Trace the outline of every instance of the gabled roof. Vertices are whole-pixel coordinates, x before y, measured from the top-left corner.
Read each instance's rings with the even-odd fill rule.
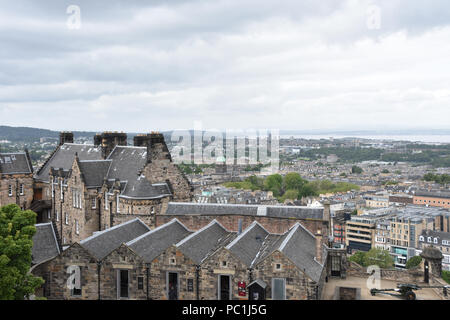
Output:
[[[145,166],[147,162],[147,147],[121,146],[116,146],[110,154],[107,159],[112,161],[106,177],[109,180],[117,180],[126,182],[121,192],[121,197],[139,199],[152,199],[172,195],[168,186],[163,180],[162,182],[153,184],[144,176],[140,172]]]
[[[66,171],[70,170],[72,166],[75,157],[75,153],[77,153],[79,160],[102,160],[101,147],[87,144],[64,143],[63,145],[58,147],[55,151],[50,157],[38,171],[35,176],[36,180],[42,181],[49,182],[49,172],[51,167],[56,168],[60,168]]]
[[[165,250],[171,246],[174,245],[193,232],[189,230],[175,218],[169,222],[154,229],[126,243],[126,245],[136,252],[139,256],[143,258],[146,263],[150,263],[152,261]]]
[[[218,221],[214,220],[212,222],[197,231],[175,245],[187,256],[191,258],[194,262],[199,264],[211,254],[217,250],[217,249],[226,245],[236,236],[236,233],[227,231]]]
[[[19,153],[0,153],[0,174],[29,174],[33,172],[32,165],[29,158],[25,152]]]
[[[100,260],[122,244],[138,237],[148,232],[151,229],[139,219],[137,218],[97,233],[81,241],[80,244],[93,254],[96,258]]]
[[[79,163],[80,170],[83,176],[85,184],[87,188],[97,187],[101,187],[112,162],[111,160],[83,160],[85,161],[80,160]]]
[[[59,247],[53,227],[52,223],[43,223],[41,224],[35,224],[36,232],[32,239],[33,243],[32,252],[32,264],[36,265],[57,256],[60,252]]]
[[[316,237],[299,223],[296,223],[290,230],[279,247],[278,250],[283,253],[301,270],[315,282],[319,281],[324,266],[315,259],[316,253]],[[325,245],[322,247],[323,252],[322,254],[324,260],[327,254]]]
[[[245,264],[250,267],[255,258],[260,250],[266,238],[270,235],[268,231],[257,222],[255,221],[230,243],[225,247],[229,250],[236,256]]]

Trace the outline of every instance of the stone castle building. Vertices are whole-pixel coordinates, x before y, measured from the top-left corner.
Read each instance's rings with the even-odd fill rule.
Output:
[[[176,218],[152,230],[138,217],[100,232],[72,245],[63,251],[59,252],[52,223],[40,224],[37,233],[33,239],[36,244],[33,250],[33,274],[41,276],[47,281],[38,294],[51,299],[86,299],[117,300],[121,299],[144,300],[255,300],[274,299],[315,300],[321,298],[323,285],[329,272],[327,247],[323,244],[320,230],[314,234],[297,222],[283,233],[271,233],[256,221],[243,230],[232,232],[216,220],[195,231],[188,228]],[[76,274],[79,280],[79,286],[68,286]]]
[[[192,189],[187,179],[173,162],[161,133],[151,133],[134,137],[134,146],[127,146],[127,137],[125,133],[105,132],[94,137],[94,144],[74,144],[72,132],[61,132],[59,145],[36,173],[34,178],[34,201],[30,207],[38,214],[38,223],[53,222],[57,236],[63,246],[69,245],[87,237],[94,233],[138,217],[149,226],[155,226],[155,216],[161,213],[170,201],[190,201],[192,197]]]
[[[28,209],[33,199],[33,169],[30,157],[26,149],[25,152],[15,153],[0,153],[0,207],[9,204],[16,204],[23,209]]]

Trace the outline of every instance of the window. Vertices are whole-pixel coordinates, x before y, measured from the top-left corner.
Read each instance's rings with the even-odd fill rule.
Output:
[[[65,224],[68,225],[69,223],[68,215],[66,211],[65,216]]]
[[[105,208],[107,211],[108,207],[108,195],[106,191],[105,193],[105,197],[104,195],[105,199]]]
[[[424,241],[424,237],[422,236],[420,236],[419,239],[419,241]]]
[[[12,185],[9,185],[8,188],[8,196],[10,196],[10,198],[13,194],[13,189]]]
[[[93,209],[97,208],[96,207],[96,198],[92,198],[91,203],[92,210]]]
[[[56,217],[56,221],[59,221],[59,214],[58,210],[55,210]]]
[[[222,267],[227,267],[227,261],[222,261]]]
[[[169,260],[169,264],[172,265],[176,265],[176,259],[174,258],[170,258]]]
[[[430,244],[432,242],[432,238],[430,237],[428,237],[427,240]]]
[[[286,299],[285,284],[286,280],[283,278],[275,278],[273,279],[272,280],[272,299],[275,300],[284,300]]]
[[[283,268],[282,267],[280,263],[276,263],[275,266],[275,271],[279,271]]]
[[[20,184],[20,195],[23,195],[24,193],[24,185],[22,184]]]
[[[194,290],[194,279],[190,278],[191,279],[187,279],[187,291],[189,292],[193,292]]]
[[[117,193],[116,198],[116,212],[118,213],[120,212],[119,199],[119,193]]]
[[[47,211],[47,216],[50,221],[51,218],[51,211],[49,208]]]
[[[143,290],[144,288],[144,277],[140,276],[138,278],[138,290]]]
[[[75,222],[76,234],[79,235],[79,225],[78,220],[75,220]]]
[[[438,239],[436,238],[434,238],[434,243],[437,244],[438,243]]]

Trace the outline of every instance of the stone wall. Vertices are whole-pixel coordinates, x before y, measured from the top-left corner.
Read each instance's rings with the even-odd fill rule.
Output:
[[[43,264],[34,270],[33,274],[43,277],[46,281],[44,287],[49,300],[55,299],[60,300],[72,299],[77,300],[94,300],[98,298],[98,290],[97,263],[96,259],[78,244],[74,244],[52,260]],[[71,291],[68,287],[67,283],[70,276],[67,272],[69,266],[79,266],[81,273],[81,296],[73,296]]]
[[[19,205],[23,209],[29,209],[33,198],[33,181],[32,174],[18,174],[4,175],[0,174],[0,207],[9,204],[15,204]],[[12,186],[12,194],[13,195],[9,196],[9,186]],[[23,185],[23,194],[20,194],[20,185]]]
[[[121,299],[140,300],[146,299],[147,295],[147,288],[146,284],[147,280],[146,271],[146,267],[144,261],[125,245],[122,245],[107,256],[101,261],[100,284],[101,291],[100,294],[102,300],[113,300],[120,299],[118,296],[118,270],[128,270],[128,288],[129,298],[121,298]],[[142,277],[143,286],[140,290],[138,286],[138,277]]]
[[[248,286],[249,282],[249,276],[246,265],[244,264],[228,250],[226,248],[222,248],[204,261],[201,266],[200,297],[201,300],[216,300],[220,297],[218,295],[220,275],[231,276],[231,300],[244,300],[248,299],[248,294],[244,296],[239,296],[238,291],[238,283],[243,280]]]
[[[168,273],[177,273],[178,281],[178,300],[193,300],[197,299],[197,281],[196,264],[191,259],[186,256],[174,246],[173,245],[152,261],[150,269],[150,299],[160,299],[165,300],[169,299],[167,286]],[[192,286],[187,286],[190,281]]]
[[[269,289],[266,298],[268,299],[272,299],[272,279],[277,278],[285,279],[286,297],[287,300],[314,300],[320,297],[319,285],[310,279],[301,271],[287,258],[280,251],[276,251],[256,266],[254,273],[254,279],[260,279],[267,283]],[[280,266],[280,270],[275,269],[278,263]]]

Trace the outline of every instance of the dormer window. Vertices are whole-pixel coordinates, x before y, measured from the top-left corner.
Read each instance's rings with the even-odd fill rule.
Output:
[[[422,236],[420,236],[419,239],[419,241],[424,241],[424,237]]]
[[[432,242],[432,238],[430,237],[428,237],[427,240],[430,244]]]
[[[438,238],[434,238],[434,243],[437,244],[438,242]]]
[[[281,263],[276,263],[274,267],[274,270],[277,271],[281,271],[282,270],[282,266]]]

